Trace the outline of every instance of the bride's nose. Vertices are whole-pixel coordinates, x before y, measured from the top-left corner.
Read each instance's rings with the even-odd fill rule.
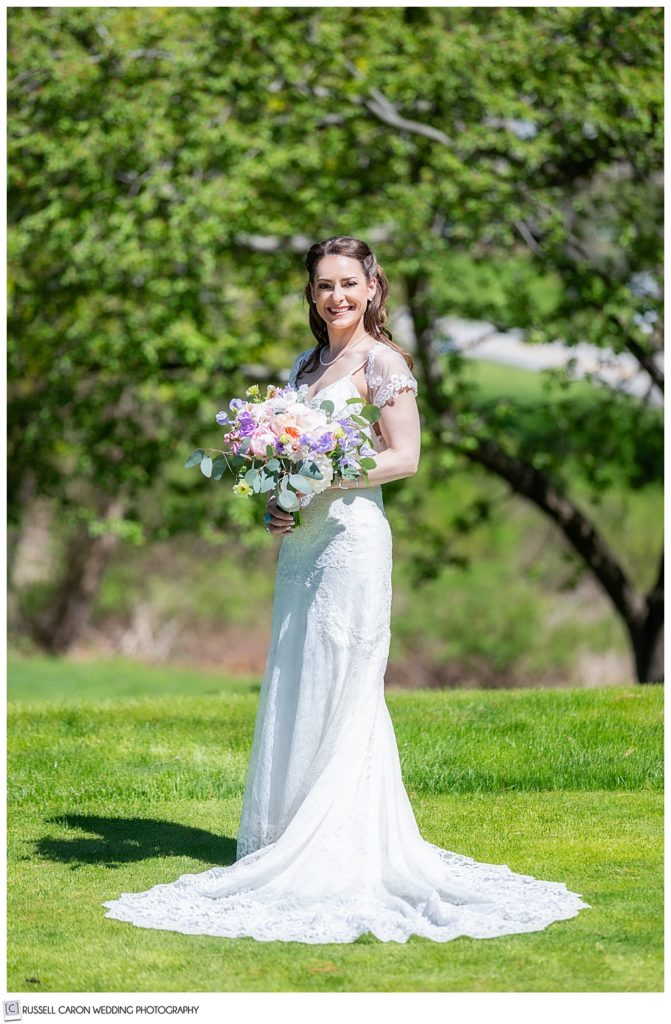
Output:
[[[333,299],[336,303],[343,297],[344,293],[342,287],[336,283],[333,290]]]

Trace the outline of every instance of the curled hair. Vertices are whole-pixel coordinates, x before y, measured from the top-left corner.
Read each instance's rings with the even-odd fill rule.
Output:
[[[377,341],[382,342],[401,354],[411,370],[413,366],[412,356],[393,341],[391,331],[386,327],[387,315],[386,303],[389,292],[388,281],[374,253],[365,242],[348,236],[334,236],[311,246],[304,260],[309,277],[305,290],[305,296],[309,305],[309,326],[318,343],[302,368],[303,372],[314,370],[318,366],[321,351],[328,348],[329,340],[326,322],[317,312],[310,288],[315,282],[317,267],[322,258],[331,255],[339,255],[357,259],[362,266],[367,283],[376,282],[375,292],[366,309],[363,318],[365,331]]]

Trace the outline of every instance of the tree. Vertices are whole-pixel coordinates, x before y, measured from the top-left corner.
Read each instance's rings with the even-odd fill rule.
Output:
[[[199,12],[159,9],[22,9],[10,11],[9,247],[10,251],[9,370],[9,521],[18,528],[25,503],[42,494],[52,499],[68,529],[64,575],[44,620],[34,624],[39,640],[52,650],[67,650],[85,619],[117,537],[138,542],[190,526],[245,526],[242,505],[200,491],[192,474],[178,472],[194,437],[217,436],[213,415],[227,394],[235,394],[243,379],[237,367],[257,361],[260,352],[278,359],[278,341],[267,328],[282,296],[277,284],[264,285],[264,307],[258,302],[262,273],[257,256],[244,259],[231,243],[233,225],[243,230],[254,165],[248,156],[255,135],[243,112],[227,124],[224,95],[236,96],[236,74],[245,72],[243,56],[222,71],[211,93],[204,90],[210,53],[192,46],[192,32],[209,41]],[[172,53],[156,44],[168,33],[173,36]],[[160,515],[146,497],[162,498]]]
[[[377,9],[207,8],[23,9],[10,11],[10,326],[12,510],[19,521],[18,497],[38,490],[105,531],[96,496],[127,501],[116,530],[203,524],[213,513],[203,491],[174,471],[177,439],[204,429],[210,418],[212,376],[226,372],[231,392],[261,357],[271,372],[309,342],[297,297],[304,282],[300,256],[312,239],[346,233],[371,238],[413,317],[423,384],[424,419],[440,473],[446,449],[485,467],[552,519],[584,565],[596,576],[629,630],[639,680],[661,679],[662,561],[646,594],[635,586],[597,528],[570,497],[569,462],[599,496],[618,473],[633,487],[661,477],[661,428],[656,410],[604,388],[588,419],[578,402],[563,401],[558,431],[555,406],[531,424],[514,401],[486,404],[466,386],[457,355],[441,351],[440,319],[446,312],[491,319],[500,329],[523,328],[529,341],[557,338],[631,352],[659,389],[661,332],[662,11],[654,8],[403,8]],[[170,522],[146,513],[148,487],[165,496]],[[223,526],[234,509],[222,500],[214,515]],[[571,394],[570,374],[554,381]]]

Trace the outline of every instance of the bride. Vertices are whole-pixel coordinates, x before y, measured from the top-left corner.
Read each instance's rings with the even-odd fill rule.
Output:
[[[392,538],[384,507],[381,484],[415,474],[420,452],[420,425],[411,357],[393,342],[385,325],[388,282],[371,249],[363,241],[337,236],[313,245],[306,256],[309,323],[317,344],[299,355],[291,368],[289,382],[306,388],[306,401],[316,407],[328,397],[338,410],[352,410],[346,399],[359,396],[381,407],[381,419],[368,430],[376,464],[366,480],[346,481],[301,497],[301,527],[270,498],[265,518],[269,532],[282,537],[277,565],[271,639],[260,695],[237,841],[236,862],[104,902],[109,917],[141,927],[188,933],[310,943],[349,943],[368,931],[381,940],[403,943],[413,934],[443,943],[459,936],[483,938],[541,930],[590,906],[562,883],[545,881],[438,847],[421,836],[402,780],[397,743],[382,689],[390,641]]]

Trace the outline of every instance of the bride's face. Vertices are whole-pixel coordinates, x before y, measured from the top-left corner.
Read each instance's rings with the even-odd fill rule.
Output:
[[[375,293],[375,282],[367,283],[361,263],[355,258],[339,255],[329,255],[319,260],[311,290],[317,312],[331,329],[337,330],[345,327],[351,330],[363,317],[368,301]]]

